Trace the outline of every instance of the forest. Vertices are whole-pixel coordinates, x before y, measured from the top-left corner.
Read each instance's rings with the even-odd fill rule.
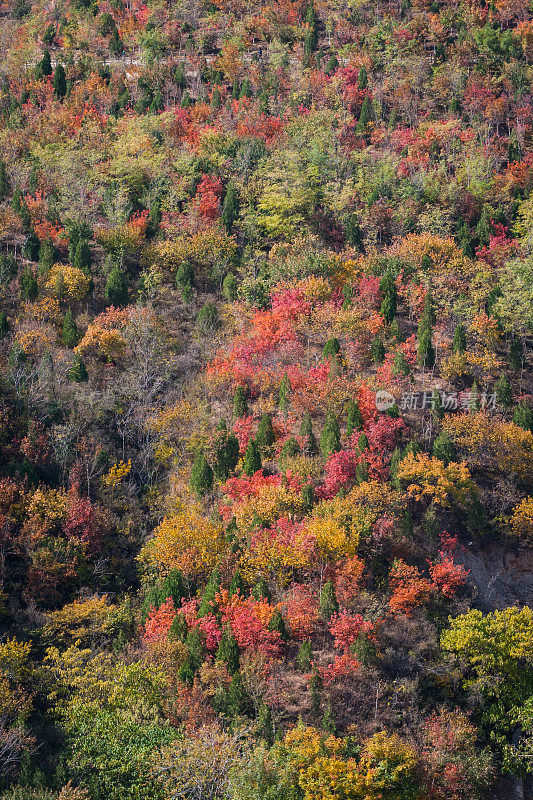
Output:
[[[533,2],[522,0],[0,0],[0,800],[532,800],[533,785]]]

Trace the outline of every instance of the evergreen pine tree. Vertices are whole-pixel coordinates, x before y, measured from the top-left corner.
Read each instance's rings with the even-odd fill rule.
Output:
[[[236,418],[240,418],[247,415],[248,411],[247,407],[246,390],[242,385],[238,385],[235,391],[233,402],[233,416]]]
[[[17,186],[12,196],[11,205],[16,214],[20,212],[23,200],[23,196],[21,190],[19,186]]]
[[[401,450],[399,447],[396,447],[392,454],[390,466],[390,476],[391,482],[394,488],[398,490],[400,489],[400,485],[397,477],[399,465],[403,458]]]
[[[42,275],[47,275],[54,263],[56,254],[55,248],[51,240],[48,238],[41,242],[40,246],[38,259],[39,263],[39,273]]]
[[[245,690],[240,672],[236,671],[233,676],[227,692],[227,703],[229,713],[233,716],[237,716],[241,714],[251,714],[253,709],[252,704]]]
[[[38,297],[38,285],[33,271],[29,268],[25,268],[22,274],[20,284],[22,298],[31,302],[32,302]]]
[[[513,369],[517,370],[521,369],[523,365],[524,349],[522,341],[519,337],[514,337],[511,342],[510,348],[509,359],[511,365]]]
[[[233,576],[229,586],[229,595],[230,597],[237,594],[244,595],[244,591],[245,587],[240,571],[237,569]]]
[[[335,592],[334,586],[331,580],[328,580],[321,589],[319,606],[320,612],[325,619],[329,621],[332,615],[338,612],[339,607]]]
[[[296,658],[296,662],[299,670],[304,673],[309,671],[311,665],[312,657],[312,647],[310,641],[304,641],[300,647]]]
[[[277,631],[280,635],[283,641],[287,641],[288,635],[284,619],[279,609],[276,609],[272,615],[268,625],[268,630],[273,631]]]
[[[381,304],[380,312],[387,323],[391,323],[396,315],[397,307],[397,291],[393,276],[390,272],[387,272],[380,281],[380,290],[383,295],[383,300]]]
[[[364,64],[359,71],[358,77],[357,86],[360,91],[364,91],[367,87],[368,81],[367,71]]]
[[[346,417],[346,435],[351,436],[354,431],[363,428],[363,418],[357,402],[354,400],[350,400],[348,405]]]
[[[279,399],[278,406],[281,413],[285,415],[288,410],[290,389],[291,389],[290,381],[286,372],[284,374],[280,382],[278,393]]]
[[[239,668],[239,648],[233,634],[227,625],[220,640],[216,655],[216,660],[224,663],[225,664],[230,675],[233,675]]]
[[[43,76],[47,77],[52,75],[52,67],[50,53],[47,47],[44,52],[43,57],[41,63],[41,71]]]
[[[105,289],[105,297],[108,303],[114,306],[121,306],[126,305],[128,300],[127,281],[126,275],[116,264],[111,270],[108,277]]]
[[[67,88],[65,70],[61,64],[57,64],[56,68],[53,75],[52,84],[57,97],[61,100],[66,94]]]
[[[339,64],[338,60],[334,54],[329,58],[326,67],[324,71],[327,76],[333,75],[338,68]]]
[[[261,457],[259,448],[255,440],[251,439],[246,449],[244,457],[243,472],[246,475],[250,477],[260,470],[262,465],[261,462]]]
[[[436,319],[431,295],[428,291],[426,295],[424,308],[420,319],[417,333],[417,337],[419,341],[425,331],[429,330],[430,334]]]
[[[310,415],[307,412],[303,417],[300,427],[299,434],[303,441],[303,450],[305,455],[316,455],[318,451],[317,442],[314,434]]]
[[[488,246],[490,241],[491,228],[491,224],[493,213],[491,207],[484,203],[482,210],[481,216],[476,228],[476,236],[480,244],[483,245]]]
[[[453,443],[448,434],[443,430],[435,439],[432,446],[432,453],[434,457],[442,461],[447,465],[455,458],[455,449]]]
[[[39,240],[32,229],[26,239],[23,252],[26,259],[35,263],[39,258],[40,244]]]
[[[237,464],[239,456],[239,444],[237,438],[234,434],[226,434],[221,440],[215,455],[215,472],[217,477],[221,480],[226,480],[235,468]]]
[[[323,681],[316,665],[312,674],[310,683],[311,705],[311,713],[314,717],[318,717],[321,708],[323,689]]]
[[[466,337],[466,330],[464,325],[460,324],[455,327],[454,335],[452,345],[452,349],[454,353],[462,352],[466,351],[467,342]]]
[[[356,128],[356,132],[360,134],[365,134],[367,130],[371,117],[371,104],[370,97],[366,95],[362,106],[358,122]]]
[[[407,376],[410,371],[410,367],[402,351],[397,351],[394,356],[393,362],[392,371],[393,376]]]
[[[287,458],[291,458],[296,456],[300,451],[300,447],[297,441],[292,437],[285,442],[282,448],[280,453],[281,457]]]
[[[320,437],[320,449],[323,457],[328,458],[331,454],[340,450],[340,428],[335,416],[329,413],[326,418],[325,424]]]
[[[231,232],[233,225],[238,218],[239,212],[239,196],[232,180],[228,184],[222,208],[221,220],[227,231]]]
[[[212,570],[212,571],[203,593],[201,601],[198,608],[197,615],[200,618],[210,613],[214,613],[217,609],[215,601],[215,598],[221,587],[220,574],[216,568]]]
[[[271,597],[271,593],[267,583],[264,578],[260,578],[256,584],[253,590],[253,595],[256,600],[267,599],[265,600],[270,601]]]
[[[326,732],[332,735],[336,734],[336,727],[331,704],[332,703],[328,702],[325,707],[325,711],[322,720],[322,729]]]
[[[239,95],[239,99],[248,98],[252,98],[252,88],[249,78],[245,77],[242,83]]]
[[[369,442],[367,437],[365,433],[363,432],[362,432],[359,437],[358,442],[358,449],[362,454],[369,446]]]
[[[8,193],[9,189],[9,181],[6,168],[5,162],[0,158],[0,200],[4,199]]]
[[[497,402],[504,407],[510,407],[512,403],[512,393],[510,384],[503,372],[502,374],[494,386]]]
[[[309,511],[312,509],[315,501],[315,495],[314,488],[312,483],[306,483],[302,488],[302,499],[306,510]]]
[[[87,382],[88,378],[87,370],[84,362],[80,356],[76,354],[74,358],[73,362],[67,373],[69,381],[77,383]]]
[[[324,346],[322,355],[324,359],[333,357],[339,354],[341,349],[340,344],[338,338],[335,337],[328,340]]]
[[[268,414],[264,413],[261,417],[256,436],[256,442],[261,449],[267,449],[275,442],[275,435],[271,419]]]
[[[513,423],[527,431],[533,432],[533,411],[523,400],[515,409],[513,415]]]
[[[355,214],[350,214],[346,223],[345,234],[347,243],[351,246],[356,248],[361,252],[363,249],[363,235],[357,218]]]
[[[231,273],[226,275],[223,281],[222,290],[223,297],[229,302],[235,301],[237,297],[237,293],[238,285],[237,278]]]
[[[10,327],[6,314],[2,311],[0,311],[0,339],[4,338],[8,335]]]
[[[271,747],[274,743],[274,728],[270,708],[262,701],[259,708],[257,724],[257,731],[260,737],[264,740],[268,747]]]
[[[441,396],[439,391],[436,387],[432,392],[431,401],[432,415],[435,420],[439,420],[443,418],[444,412]]]
[[[383,342],[380,337],[377,336],[372,340],[370,349],[373,361],[377,364],[382,364],[385,358],[385,348]]]
[[[72,349],[78,343],[78,330],[71,310],[69,307],[65,315],[62,328],[62,342],[65,347]]]
[[[87,239],[80,239],[77,243],[73,261],[73,265],[81,270],[86,274],[90,274],[90,270],[92,259],[90,248]]]
[[[191,489],[200,497],[210,492],[213,485],[213,471],[206,458],[202,449],[196,453],[190,475],[189,484]]]
[[[432,369],[435,363],[435,353],[432,342],[431,331],[427,329],[422,334],[419,341],[418,354],[418,359],[421,364],[429,369]]]

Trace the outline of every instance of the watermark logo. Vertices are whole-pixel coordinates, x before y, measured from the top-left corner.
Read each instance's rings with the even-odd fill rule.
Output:
[[[448,392],[440,390],[440,406],[445,411],[455,411],[494,410],[496,406],[496,392],[485,392],[479,393],[469,390],[461,392]],[[399,411],[423,411],[435,409],[436,401],[432,391],[425,391],[421,392],[404,392],[398,404]],[[375,403],[378,411],[388,411],[396,402],[394,396],[385,390],[378,390],[376,394]]]
[[[395,398],[392,394],[385,390],[378,390],[376,393],[375,403],[378,411],[386,411],[394,406],[395,402]]]

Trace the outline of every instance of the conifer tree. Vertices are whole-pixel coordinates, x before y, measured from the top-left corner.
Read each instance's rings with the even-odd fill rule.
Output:
[[[335,337],[328,340],[325,345],[323,349],[323,359],[331,358],[339,354],[341,349],[340,344],[338,338]]]
[[[215,472],[217,477],[221,480],[226,480],[237,465],[239,456],[239,444],[236,436],[233,433],[224,435],[216,451],[215,458]]]
[[[245,388],[241,385],[238,385],[235,391],[233,402],[233,416],[236,418],[240,418],[244,416],[248,413],[247,405],[246,392]]]
[[[377,336],[372,340],[370,349],[372,358],[376,364],[382,364],[385,358],[385,348],[382,339]]]
[[[458,324],[455,329],[452,345],[452,349],[454,353],[462,352],[466,351],[467,342],[466,337],[466,330],[463,324]]]
[[[216,568],[212,570],[212,571],[203,593],[201,601],[198,608],[197,615],[200,618],[216,611],[215,597],[220,590],[221,586],[220,574]]]
[[[32,302],[38,297],[38,285],[33,271],[29,268],[25,268],[22,274],[20,284],[22,298],[31,302]]]
[[[5,162],[0,158],[0,200],[4,199],[7,195],[9,190],[9,181],[6,168]]]
[[[435,363],[435,353],[432,342],[431,331],[427,328],[422,334],[419,341],[418,354],[418,359],[421,364],[429,369],[432,369]]]
[[[91,251],[87,240],[83,238],[78,241],[75,252],[73,261],[73,265],[83,271],[84,273],[89,274],[92,261]]]
[[[332,735],[336,733],[336,726],[332,710],[331,702],[328,702],[325,707],[325,711],[322,720],[322,729],[326,732]]]
[[[229,595],[232,596],[236,594],[241,594],[241,597],[244,593],[245,585],[239,570],[236,570],[233,576],[229,586]]]
[[[127,280],[125,273],[116,265],[110,270],[105,289],[105,297],[108,303],[114,306],[121,306],[126,305],[128,300]]]
[[[513,415],[513,423],[527,431],[533,432],[533,410],[523,400],[515,409]]]
[[[280,410],[285,416],[288,410],[290,389],[290,381],[286,372],[284,374],[280,382],[278,393],[279,399],[278,405]]]
[[[228,273],[225,277],[223,281],[222,290],[223,297],[229,302],[235,301],[237,297],[237,293],[238,285],[237,279],[234,274]]]
[[[239,200],[237,190],[232,180],[228,184],[222,208],[221,220],[227,231],[231,232],[233,225],[238,218],[239,212]]]
[[[370,97],[366,95],[362,106],[358,122],[356,128],[357,133],[361,134],[365,134],[367,130],[371,117],[371,104]]]
[[[88,381],[88,375],[86,367],[84,362],[80,356],[76,354],[74,358],[73,362],[67,373],[68,377],[71,382],[80,383]]]
[[[259,448],[255,440],[251,439],[246,449],[244,457],[243,472],[246,475],[250,477],[260,470],[262,465],[261,462],[261,457]]]
[[[72,349],[78,343],[78,330],[71,310],[69,307],[65,315],[62,328],[62,342],[65,347]]]
[[[307,412],[303,417],[300,427],[299,434],[303,441],[303,446],[304,454],[309,455],[316,455],[318,451],[316,438],[314,434],[310,415]]]
[[[310,668],[312,659],[312,647],[310,641],[304,641],[301,645],[297,654],[296,661],[298,668],[301,672],[308,672]]]
[[[279,609],[276,609],[272,615],[267,628],[271,631],[276,631],[281,635],[282,640],[287,641],[288,635],[284,619]]]
[[[230,675],[235,674],[239,668],[239,648],[233,634],[227,625],[222,634],[216,654],[216,660],[224,663]]]
[[[56,68],[53,75],[52,85],[57,97],[61,100],[66,95],[67,87],[65,71],[61,64],[57,64]]]
[[[41,71],[43,76],[48,77],[52,74],[52,66],[50,53],[47,47],[44,52],[43,57],[41,61]]]
[[[256,442],[261,449],[267,449],[275,442],[275,435],[271,419],[268,414],[264,413],[261,417],[256,436]]]
[[[51,240],[48,238],[41,242],[40,246],[38,259],[39,263],[39,273],[42,275],[47,275],[54,263],[56,254],[55,248]]]
[[[452,441],[449,436],[445,431],[442,431],[435,439],[432,446],[432,453],[434,457],[442,461],[447,465],[455,458],[455,449]]]
[[[311,706],[311,713],[314,717],[318,717],[321,708],[323,691],[323,682],[317,667],[315,665],[310,682]]]
[[[333,414],[328,414],[320,438],[320,450],[324,458],[328,458],[331,454],[340,450],[340,430],[338,422]]]
[[[4,338],[8,335],[10,327],[6,314],[2,311],[0,311],[0,339]]]
[[[331,580],[327,580],[322,589],[320,595],[320,601],[319,606],[320,612],[325,619],[329,621],[329,620],[333,614],[338,612],[339,607],[335,592],[334,586]]]
[[[264,578],[260,578],[256,584],[253,591],[253,595],[256,600],[266,599],[270,602],[271,596],[270,590]]]
[[[262,700],[259,710],[257,724],[257,730],[259,735],[270,748],[274,743],[274,727],[270,709]]]
[[[512,403],[512,392],[510,384],[503,372],[502,374],[494,386],[497,402],[504,407],[510,407]]]
[[[380,312],[387,323],[391,323],[396,315],[397,305],[397,291],[393,276],[390,272],[387,272],[380,281],[380,290],[383,295],[383,300],[381,305]]]
[[[363,428],[363,418],[357,402],[354,400],[350,400],[347,408],[346,421],[346,435],[351,436],[354,431]]]
[[[206,458],[204,453],[201,449],[196,455],[193,464],[190,475],[189,484],[191,488],[198,496],[202,496],[206,494],[212,489],[213,483],[213,471]]]

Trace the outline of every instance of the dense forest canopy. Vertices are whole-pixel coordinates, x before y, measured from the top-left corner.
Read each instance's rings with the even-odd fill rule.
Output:
[[[533,797],[533,394],[530,349],[533,324],[533,5],[527,0],[274,0],[268,4],[230,0],[1,0],[0,25],[0,800],[473,800]]]

